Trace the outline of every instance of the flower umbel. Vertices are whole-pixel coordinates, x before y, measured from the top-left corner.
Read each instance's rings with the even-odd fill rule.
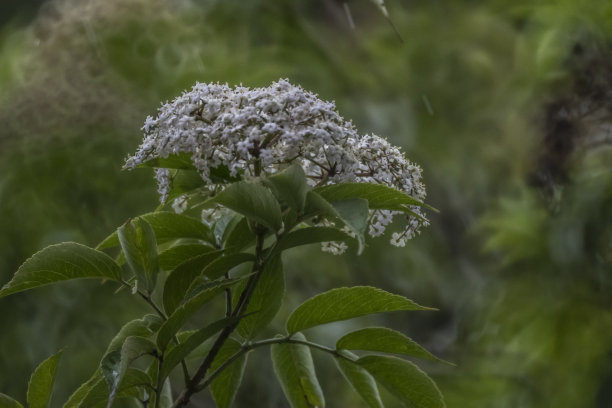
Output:
[[[425,189],[421,181],[421,168],[409,161],[401,151],[383,138],[375,135],[359,135],[352,123],[342,118],[337,111],[334,103],[321,100],[318,96],[284,80],[280,80],[265,88],[230,87],[226,84],[208,84],[198,83],[190,90],[160,108],[156,117],[148,117],[143,128],[145,138],[136,153],[127,159],[125,166],[130,169],[151,160],[178,154],[189,154],[193,165],[212,190],[220,185],[212,183],[211,170],[222,166],[228,169],[231,176],[246,179],[260,175],[270,175],[296,162],[302,167],[311,185],[318,186],[348,182],[357,182],[383,184],[398,189],[419,200],[425,199]],[[428,222],[419,206],[410,208],[416,216],[408,215],[405,231],[393,234],[392,244],[402,246]],[[395,214],[400,212],[385,210],[370,210],[369,234],[374,237],[383,234]],[[160,168],[155,171],[162,203],[166,200],[172,181],[168,169]],[[333,252],[342,252],[346,246],[333,246]]]

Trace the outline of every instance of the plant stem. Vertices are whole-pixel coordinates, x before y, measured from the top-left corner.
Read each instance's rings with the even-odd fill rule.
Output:
[[[156,397],[155,402],[154,408],[159,408],[160,400],[163,387],[162,380],[162,370],[163,358],[163,354],[158,356],[158,369],[156,385],[155,392]]]
[[[226,288],[225,290],[226,300],[226,317],[228,317],[228,318],[232,316],[232,293],[230,288]],[[225,275],[226,279],[230,279],[229,272],[226,272]]]
[[[150,296],[140,291],[136,291],[155,311],[164,321],[168,319],[166,315],[153,301]],[[188,370],[184,358],[181,363],[184,379],[186,387],[190,380]],[[126,287],[131,289],[132,287],[130,284],[122,279],[121,282]],[[178,338],[175,335],[173,338],[175,344],[178,344]]]
[[[176,408],[186,407],[192,395],[202,389],[199,384],[205,377],[219,351],[225,342],[237,327],[240,320],[239,320],[223,329],[215,341],[206,357],[194,375],[171,407]],[[263,246],[265,233],[262,232],[257,234],[256,240],[255,259],[253,266],[254,275],[250,277],[240,297],[236,306],[230,316],[234,317],[242,315],[246,309],[265,265],[266,261],[263,257]]]
[[[153,301],[150,296],[143,292],[139,290],[136,293],[151,306],[154,310],[162,319],[167,320],[167,316],[165,314]],[[121,280],[121,284],[128,288],[132,291],[133,288],[129,283],[122,279]]]
[[[275,338],[244,344],[241,349],[229,358],[221,365],[201,384],[197,387],[196,391],[200,391],[204,389],[225,369],[237,359],[256,348],[269,345],[278,344],[298,344],[305,345],[311,348],[317,349],[352,362],[355,362],[352,359],[338,352],[338,350],[327,347],[323,345],[307,341],[297,339],[293,339],[289,337],[283,337],[281,338]]]

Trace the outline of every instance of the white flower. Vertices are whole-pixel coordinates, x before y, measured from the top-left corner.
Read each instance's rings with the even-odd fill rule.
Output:
[[[161,106],[156,117],[148,117],[143,128],[145,137],[137,152],[127,159],[125,166],[131,169],[149,160],[181,153],[190,155],[193,164],[212,189],[211,170],[224,165],[232,175],[247,179],[257,175],[257,162],[262,176],[273,174],[290,163],[298,162],[304,170],[311,185],[317,186],[347,182],[358,182],[382,184],[396,188],[420,200],[425,199],[425,190],[421,180],[421,169],[409,161],[400,150],[381,137],[374,135],[359,135],[354,126],[339,115],[333,102],[322,101],[318,96],[284,80],[280,80],[265,88],[230,87],[226,84],[198,84],[174,100]],[[417,216],[409,216],[406,230],[391,239],[394,245],[402,246],[427,222],[419,206],[410,208]],[[371,210],[369,233],[372,237],[382,235],[397,212],[382,210]],[[156,176],[161,199],[164,203],[171,188],[172,180],[168,169],[157,169]],[[345,246],[335,244],[333,252],[341,252]],[[323,245],[331,252],[332,244]],[[204,217],[209,221],[212,213]]]
[[[183,195],[173,200],[172,207],[175,212],[175,213],[180,214],[186,210],[188,205],[188,197],[187,195]]]

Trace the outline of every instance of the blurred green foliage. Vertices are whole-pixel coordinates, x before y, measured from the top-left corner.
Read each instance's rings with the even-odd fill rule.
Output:
[[[148,171],[121,172],[122,159],[140,143],[140,126],[162,100],[170,99],[197,81],[216,81],[260,87],[283,76],[336,102],[341,112],[364,132],[375,132],[403,146],[408,156],[423,167],[430,203],[441,210],[425,233],[401,250],[388,246],[385,239],[371,241],[362,257],[334,257],[312,251],[292,251],[286,261],[289,274],[287,305],[279,321],[306,297],[335,285],[371,284],[398,292],[441,311],[404,320],[387,316],[384,324],[415,334],[415,339],[458,367],[429,366],[451,407],[609,407],[612,403],[612,138],[612,4],[604,0],[530,2],[522,0],[387,1],[387,8],[403,42],[371,1],[346,1],[356,28],[350,27],[343,1],[133,0],[46,1],[29,24],[22,17],[0,28],[0,278],[6,282],[20,263],[42,246],[70,239],[92,245],[129,217],[157,207],[154,184]],[[29,373],[42,360],[64,346],[55,407],[94,369],[105,345],[124,320],[141,315],[145,308],[123,291],[108,301],[110,288],[87,282],[58,286],[4,299],[0,305],[0,391],[23,399]],[[272,369],[267,355],[252,356],[236,406],[283,406],[280,387],[249,368]],[[314,355],[329,406],[360,406],[359,398],[342,385],[338,372]],[[311,334],[322,341],[334,342],[341,330],[332,325]]]

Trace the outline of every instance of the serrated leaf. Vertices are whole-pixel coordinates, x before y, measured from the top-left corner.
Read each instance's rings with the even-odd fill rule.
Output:
[[[227,366],[211,383],[210,388],[212,396],[218,408],[230,408],[234,400],[242,379],[247,359],[247,354],[245,353]],[[241,350],[241,344],[235,340],[229,338],[223,345],[214,360],[211,366],[212,372],[219,368],[222,364]]]
[[[111,406],[121,385],[123,379],[130,365],[137,359],[145,355],[151,355],[155,353],[156,349],[155,344],[144,337],[134,336],[130,336],[124,342],[120,352],[117,350],[107,354],[101,363],[101,370],[109,389],[108,405]]]
[[[138,218],[128,221],[117,230],[119,241],[127,262],[131,270],[138,281],[138,285],[144,289],[149,294],[154,290],[159,270],[157,251],[157,244],[154,230],[148,222],[142,218]]]
[[[415,408],[444,408],[445,405],[443,397],[433,380],[429,377],[414,364],[408,361],[394,357],[380,356],[371,355],[360,358],[357,362],[360,366],[366,369],[375,379],[380,384],[403,403]]]
[[[245,277],[241,277],[236,279],[226,279],[212,282],[210,287],[187,301],[175,310],[164,323],[159,330],[156,341],[157,346],[160,350],[164,351],[170,341],[186,321],[192,316],[205,304],[211,300],[225,289],[234,285]]]
[[[35,370],[30,379],[27,392],[27,402],[29,408],[47,408],[51,397],[53,385],[56,377],[57,366],[62,353],[62,351],[59,351],[42,362]]]
[[[443,361],[439,359],[410,338],[399,332],[388,328],[378,327],[372,327],[359,330],[346,334],[337,341],[336,346],[337,349],[359,350],[398,354],[432,360]]]
[[[354,239],[338,228],[330,227],[320,227],[317,226],[298,229],[289,233],[279,241],[276,249],[280,251],[292,248],[294,247],[316,243],[332,241],[350,241]]]
[[[423,202],[409,195],[404,192],[388,186],[380,184],[366,183],[344,183],[325,186],[314,189],[319,195],[328,201],[333,202],[349,199],[358,198],[367,200],[370,209],[385,209],[397,211],[406,211],[407,207],[411,205],[418,206],[426,206]]]
[[[119,399],[129,397],[140,397],[140,387],[147,387],[147,392],[151,392],[152,383],[148,374],[140,370],[133,368],[128,368],[121,384],[115,395],[115,399]],[[90,389],[85,397],[78,406],[80,408],[101,408],[107,406],[109,397],[109,390],[107,385],[103,378],[100,378],[92,388]]]
[[[212,232],[208,227],[198,220],[187,216],[170,212],[165,212],[161,211],[144,214],[139,217],[148,222],[154,230],[157,242],[159,244],[183,238],[190,238],[202,240],[214,245],[215,241]],[[116,230],[96,247],[100,250],[115,247],[120,245]]]
[[[295,163],[282,171],[271,176],[263,181],[272,191],[279,201],[283,202],[289,207],[295,210],[300,214],[303,210],[305,205],[307,192],[312,189],[307,182],[305,174],[302,168],[299,164]]]
[[[365,369],[354,362],[350,362],[343,358],[335,357],[335,361],[338,368],[344,377],[349,383],[358,393],[370,408],[384,408],[375,380]],[[340,350],[339,352],[355,362],[358,358],[356,355],[345,350]]]
[[[197,256],[214,251],[214,248],[210,246],[199,244],[179,244],[171,247],[164,251],[159,253],[158,260],[160,268],[164,270],[173,270],[181,264]]]
[[[282,226],[282,220],[280,206],[273,194],[265,187],[259,184],[243,182],[238,182],[229,185],[215,196],[208,201],[209,206],[215,203],[224,206],[250,219],[267,227],[273,231],[279,230]]]
[[[185,298],[187,294],[187,290],[196,277],[200,275],[206,266],[222,255],[223,251],[210,251],[189,259],[178,266],[169,274],[164,285],[163,296],[163,300],[164,308],[167,314],[172,314]]]
[[[48,246],[35,254],[21,265],[10,282],[5,285],[0,291],[0,298],[18,292],[66,280],[86,278],[99,278],[120,281],[121,269],[108,255],[83,245],[71,242]]]
[[[356,286],[333,289],[306,300],[291,314],[287,322],[287,329],[289,333],[294,333],[308,328],[327,323],[344,320],[375,313],[399,311],[424,310],[436,310],[421,306],[402,296],[393,294],[377,288],[366,286]]]
[[[71,395],[68,400],[63,406],[63,408],[75,408],[79,406],[83,400],[98,382],[102,380],[102,376],[101,369],[99,367],[89,380],[79,386]]]
[[[225,318],[217,321],[207,326],[192,333],[175,346],[169,349],[164,359],[162,366],[162,378],[166,378],[175,367],[179,364],[181,360],[185,359],[191,352],[216,333],[226,327],[234,323],[239,317],[234,317],[232,318]]]
[[[0,393],[0,408],[23,408],[23,405],[14,399],[7,395]]]
[[[315,372],[313,360],[308,346],[301,344],[282,343],[284,344],[273,344],[270,350],[275,374],[280,383],[284,393],[292,408],[325,408],[325,400]],[[305,341],[305,337],[300,333],[295,333],[294,338]]]
[[[112,354],[120,356],[120,352],[126,339],[131,336],[149,337],[159,329],[163,321],[160,316],[152,314],[147,314],[141,318],[133,320],[125,324],[113,338],[109,344],[101,361],[100,366],[88,381],[81,385],[70,397],[63,408],[74,408],[79,406],[91,390],[101,381],[106,385],[103,379],[102,371],[101,367],[103,362]]]
[[[341,220],[356,236],[359,244],[358,249],[358,255],[361,254],[365,246],[365,235],[367,230],[369,214],[368,203],[366,200],[359,198],[355,198],[351,199],[341,200],[332,203]]]
[[[285,289],[284,273],[280,256],[274,256],[266,264],[251,297],[250,301],[244,313],[245,315],[252,314],[252,316],[245,317],[239,324],[235,330],[246,339],[252,338],[270,323],[282,305]],[[234,292],[237,296],[242,290],[238,290]]]

